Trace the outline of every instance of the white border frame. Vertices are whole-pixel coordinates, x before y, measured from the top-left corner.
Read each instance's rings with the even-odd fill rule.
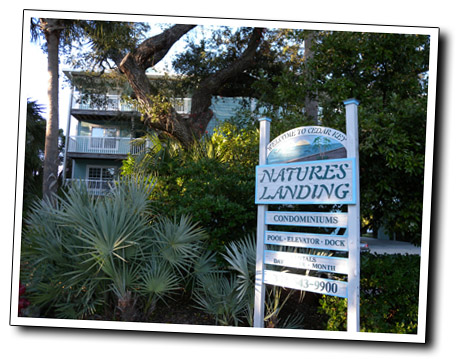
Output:
[[[222,24],[236,26],[240,25],[251,26],[274,26],[286,28],[296,28],[323,29],[341,31],[356,31],[390,33],[422,34],[431,36],[430,65],[428,99],[428,114],[426,140],[425,174],[422,241],[421,256],[421,279],[420,283],[419,328],[417,335],[362,333],[355,334],[335,332],[313,331],[296,331],[281,329],[232,328],[192,326],[166,324],[130,323],[66,320],[26,318],[18,317],[13,308],[17,308],[18,298],[12,295],[11,302],[10,324],[24,326],[105,329],[175,332],[180,333],[199,333],[245,335],[334,339],[363,340],[401,342],[416,342],[421,343],[425,341],[426,317],[427,280],[429,249],[433,161],[434,129],[436,94],[438,42],[439,32],[438,28],[433,27],[393,26],[346,24],[335,24],[331,23],[254,20],[236,19],[213,19],[200,17],[195,20],[203,24]],[[25,90],[21,96],[20,108],[21,120],[19,126],[17,166],[15,209],[15,218],[12,279],[12,288],[17,288],[19,280],[20,234],[22,218],[22,198],[21,185],[23,178],[22,168],[24,163],[25,113],[26,105]],[[27,10],[24,15],[23,43],[29,42],[29,16],[51,16],[65,18],[75,18],[80,17],[103,20],[128,21],[153,21],[173,23],[182,23],[193,22],[193,17],[171,17],[117,14],[46,11]],[[341,17],[335,12],[328,16],[324,15],[328,20],[334,17],[340,21],[345,21],[359,19],[354,16]],[[311,12],[304,12],[303,19],[308,19]],[[24,78],[21,86],[27,86],[27,79]],[[399,16],[400,21],[405,21],[406,15]],[[429,9],[422,8],[423,12],[430,13]],[[444,8],[439,6],[439,11],[444,12]],[[392,15],[394,9],[388,6]],[[421,18],[415,21],[428,21]],[[352,6],[345,5],[353,11]],[[374,16],[368,21],[374,21]],[[429,18],[428,22],[433,21]]]

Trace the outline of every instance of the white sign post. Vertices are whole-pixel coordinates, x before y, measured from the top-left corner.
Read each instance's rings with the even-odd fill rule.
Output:
[[[348,316],[347,331],[357,333],[360,329],[359,319],[360,243],[360,204],[358,122],[357,114],[358,100],[351,99],[344,102],[346,110],[346,135],[335,129],[317,126],[299,127],[286,132],[269,142],[270,120],[266,118],[260,119],[260,130],[259,165],[256,170],[256,181],[255,202],[258,206],[256,277],[255,282],[254,327],[264,327],[265,284],[346,298],[348,302]],[[269,204],[284,205],[319,205],[329,204],[347,206],[347,212],[319,212],[268,211]],[[330,279],[314,276],[314,273],[331,274],[335,273],[341,276],[347,276],[347,281],[338,278]],[[306,249],[334,251],[329,255],[319,255],[301,251]],[[295,232],[279,230],[279,226],[302,228]],[[347,258],[332,254],[349,252]],[[322,229],[313,231],[308,228]],[[285,249],[292,248],[294,253]],[[302,271],[306,274],[297,274]]]
[[[254,308],[254,327],[258,327],[262,328],[264,325],[264,308],[265,296],[264,273],[264,253],[265,247],[263,239],[264,235],[267,230],[267,226],[265,223],[265,219],[268,206],[260,203],[257,210],[257,230],[256,259],[255,297]],[[265,165],[267,161],[267,147],[270,137],[270,124],[271,120],[267,118],[262,118],[259,120],[260,124],[259,165]]]
[[[356,201],[354,205],[348,206],[349,223],[348,225],[349,247],[348,301],[347,331],[352,332],[356,332],[360,331],[360,191],[359,170],[355,178],[355,185]],[[359,151],[358,128],[358,108],[359,102],[353,98],[344,102],[346,110],[346,131],[348,140],[347,155],[355,159],[355,165],[358,170],[359,166]]]

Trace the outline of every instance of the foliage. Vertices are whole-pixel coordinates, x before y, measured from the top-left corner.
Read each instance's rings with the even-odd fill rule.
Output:
[[[35,316],[80,319],[100,318],[129,321],[145,321],[154,311],[159,300],[167,304],[182,293],[188,293],[198,308],[213,315],[218,325],[252,325],[255,266],[255,237],[251,235],[224,247],[223,263],[218,264],[215,253],[211,253],[205,246],[206,233],[186,216],[167,217],[153,212],[149,200],[154,184],[151,178],[127,176],[115,185],[110,193],[103,197],[93,197],[87,191],[85,186],[74,185],[61,199],[36,201],[26,223],[22,246],[22,262],[21,279],[27,286],[28,299],[32,307],[27,313]],[[274,325],[290,327],[296,325],[296,321],[281,321],[279,314],[287,299],[281,298],[281,288],[267,289],[267,320]]]
[[[243,238],[232,242],[226,245],[223,257],[225,261],[223,269],[201,277],[194,292],[193,298],[198,308],[214,316],[219,325],[244,325],[253,326],[255,282],[256,254],[256,239],[254,235],[248,235]],[[289,290],[286,296],[281,287],[269,286],[266,290],[265,299],[265,321],[267,327],[293,328],[300,328],[303,319],[301,315],[283,317],[280,312],[294,292]]]
[[[265,43],[260,51],[259,57],[256,68],[252,73],[254,79],[251,83],[251,91],[249,95],[251,99],[256,99],[256,103],[247,100],[244,104],[244,111],[236,116],[236,120],[239,126],[253,126],[258,127],[258,118],[266,116],[272,119],[271,126],[271,139],[288,130],[299,126],[316,125],[317,114],[304,107],[308,96],[312,97],[310,91],[310,84],[308,83],[305,57],[310,48],[305,48],[305,38],[309,35],[309,31],[304,31],[288,29],[269,29],[264,36]]]
[[[26,213],[34,201],[42,196],[43,166],[45,141],[46,123],[46,119],[43,117],[44,107],[35,101],[28,99],[27,105],[26,126],[25,160],[24,162],[23,211]],[[62,150],[64,145],[63,133],[60,129],[59,136],[59,148],[60,154],[58,159],[60,164],[63,160]]]
[[[112,68],[115,54],[121,53],[122,54],[132,50],[141,41],[145,38],[145,34],[150,28],[148,24],[144,23],[123,22],[111,21],[97,21],[77,19],[58,19],[58,24],[62,33],[59,46],[66,63],[74,68],[81,68],[87,70],[103,71]],[[30,27],[32,41],[40,43],[43,37],[41,19],[33,18],[32,17]],[[47,44],[42,42],[41,46],[43,51],[47,53]]]
[[[367,253],[361,256],[361,279],[360,284],[361,302],[360,307],[361,331],[371,332],[413,334],[417,333],[420,263],[420,257],[413,255],[376,255]],[[346,299],[324,296],[321,300],[321,311],[329,316],[327,330],[346,330],[347,306]]]
[[[226,69],[242,55],[248,44],[253,28],[242,27],[238,28],[226,26],[211,26],[202,28],[200,39],[190,35],[187,40],[187,45],[183,52],[176,55],[173,61],[173,69],[182,75],[184,83],[191,89],[196,89],[204,79]],[[214,95],[231,96],[249,96],[252,92],[251,85],[256,77],[260,67],[269,66],[268,56],[274,59],[274,55],[269,48],[269,42],[263,40],[259,45],[259,50],[256,54],[251,66],[242,73],[227,79]],[[266,31],[263,36],[266,37]]]
[[[254,168],[258,154],[257,148],[258,136],[257,132],[252,130],[236,130],[234,126],[226,124],[212,135],[195,144],[192,148],[184,148],[175,142],[160,140],[156,137],[150,137],[151,147],[149,152],[137,159],[131,158],[124,162],[122,173],[126,175],[141,172],[153,174],[157,177],[157,184],[151,197],[153,209],[161,214],[189,215],[205,229],[209,235],[209,249],[220,251],[225,243],[233,239],[235,233],[242,234],[252,232],[256,224],[254,198]]]
[[[271,117],[271,139],[296,126],[317,125],[305,108],[305,99],[315,99],[319,105],[319,125],[335,128],[345,132],[345,118],[343,100],[356,97],[361,103],[359,108],[361,187],[361,201],[362,215],[367,225],[364,229],[372,228],[375,233],[381,227],[390,228],[396,235],[398,239],[420,244],[421,231],[428,75],[429,41],[428,36],[345,32],[316,32],[280,29],[269,36],[272,51],[279,54],[278,60],[271,59],[276,69],[261,66],[257,79],[252,84],[252,96],[257,98],[257,105],[254,112],[249,102],[236,120],[239,126],[258,126],[256,119],[259,115]],[[306,48],[302,45],[307,37],[313,39],[311,47]],[[305,52],[311,52],[306,63]]]
[[[238,298],[248,297],[253,299],[255,278],[256,244],[256,239],[254,235],[247,235],[246,237],[238,241],[233,241],[226,246],[226,253],[222,255],[229,265],[229,269],[234,270],[236,274],[236,281],[238,294]],[[253,303],[253,300],[248,300],[249,303]]]
[[[26,139],[25,154],[24,177],[24,204],[23,204],[25,211],[36,198],[41,196],[42,188],[43,156],[45,141],[46,121],[43,117],[43,107],[38,104],[37,102],[28,100],[27,107]]]
[[[193,293],[193,298],[196,303],[196,307],[212,315],[216,319],[216,324],[228,326],[234,325],[235,326],[243,322],[243,316],[246,302],[238,298],[237,285],[234,275],[220,272],[208,274],[199,278],[197,285]]]
[[[94,68],[100,70],[113,68],[113,61],[117,61],[119,56],[123,56],[129,51],[133,51],[138,44],[146,38],[145,34],[150,30],[150,26],[146,23],[131,22],[99,21],[80,20],[77,22],[80,32],[78,39],[83,40],[78,43],[80,49],[89,45],[91,51],[80,51],[77,56],[74,52],[69,54],[67,60],[73,67],[86,68]]]
[[[426,123],[429,44],[429,36],[392,34],[337,32],[316,33],[316,42],[313,48],[314,56],[307,66],[311,86],[310,91],[317,94],[322,110],[321,124],[345,131],[344,113],[342,101],[349,98],[357,98],[361,103],[359,110],[361,185],[361,201],[362,215],[369,220],[370,226],[375,230],[382,226],[389,228],[396,233],[398,238],[420,244],[423,191],[424,160]]]
[[[27,219],[22,244],[22,256],[23,264],[21,274],[23,282],[27,283],[29,303],[40,309],[40,315],[62,318],[95,318],[100,317],[127,320],[145,320],[154,310],[158,300],[166,301],[175,294],[183,293],[192,279],[194,265],[198,264],[201,272],[206,271],[201,259],[205,253],[202,243],[205,233],[186,217],[175,218],[155,217],[150,207],[148,198],[154,185],[151,179],[138,176],[125,178],[105,197],[93,197],[86,190],[85,186],[73,186],[63,198],[54,201],[44,200],[36,202],[30,215]]]

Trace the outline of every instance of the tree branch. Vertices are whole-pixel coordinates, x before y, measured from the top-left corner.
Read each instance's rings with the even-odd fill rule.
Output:
[[[231,78],[243,73],[243,72],[251,63],[254,58],[265,29],[261,28],[255,28],[252,33],[251,38],[246,49],[241,56],[227,67],[208,77],[202,81],[196,92],[199,96],[200,92],[206,93],[209,92],[212,94],[218,91],[219,87],[220,87]]]
[[[175,25],[160,34],[149,38],[143,42],[133,51],[129,53],[120,61],[119,66],[120,70],[126,75],[136,95],[138,100],[144,102],[145,104],[149,102],[149,98],[152,94],[152,87],[146,75],[145,70],[149,67],[153,66],[163,59],[172,46],[186,33],[197,25]]]
[[[247,47],[240,57],[234,61],[227,67],[209,76],[202,81],[198,88],[194,93],[192,97],[192,116],[200,120],[198,126],[201,130],[206,127],[212,116],[212,111],[209,109],[211,105],[212,95],[213,95],[219,92],[224,84],[232,78],[242,74],[245,69],[249,67],[254,59],[258,46],[264,33],[265,29],[261,28],[255,28],[253,31]]]
[[[164,58],[164,57],[173,45],[184,35],[197,25],[180,25],[175,25],[158,35],[149,38],[140,44],[135,50],[132,55],[138,65],[143,67],[144,70],[155,65]]]
[[[180,115],[171,107],[169,115],[149,122],[151,127],[168,133],[187,146],[202,136],[214,112],[210,110],[212,95],[223,89],[223,84],[241,74],[253,63],[258,46],[263,35],[264,29],[255,28],[245,50],[240,57],[227,67],[204,79],[192,97],[192,108],[190,118]],[[179,39],[197,25],[176,25],[162,33],[146,40],[120,61],[119,68],[126,76],[138,100],[146,107],[155,106],[152,102],[153,89],[146,75],[145,70],[159,62]]]

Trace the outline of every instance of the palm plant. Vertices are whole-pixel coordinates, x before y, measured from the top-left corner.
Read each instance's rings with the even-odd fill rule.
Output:
[[[31,292],[33,302],[42,308],[51,310],[51,314],[64,318],[84,318],[100,314],[106,316],[113,310],[111,316],[127,320],[145,319],[154,309],[158,300],[167,301],[176,293],[186,286],[189,278],[203,275],[213,267],[214,255],[204,255],[203,243],[206,237],[205,232],[185,216],[170,218],[156,216],[151,212],[149,196],[154,186],[154,180],[141,176],[125,176],[120,182],[116,183],[109,194],[103,197],[93,197],[84,185],[71,187],[62,199],[37,201],[26,223],[27,227],[24,237],[23,253],[24,267],[23,275],[32,288]]]
[[[198,284],[193,293],[193,298],[196,304],[196,307],[214,316],[217,324],[228,326],[233,325],[237,325],[242,322],[245,306],[245,302],[238,298],[237,285],[234,275],[222,272],[211,273],[201,276],[198,280]]]
[[[253,324],[253,319],[255,284],[256,246],[256,239],[254,235],[248,235],[241,240],[233,242],[226,246],[226,252],[223,256],[229,265],[229,269],[236,272],[235,289],[237,293],[237,298],[242,304],[245,309],[245,319],[251,327]],[[300,316],[290,316],[282,320],[280,319],[279,315],[282,309],[292,295],[294,291],[289,291],[286,296],[282,296],[282,288],[275,286],[266,289],[265,320],[269,325],[287,328],[298,328],[303,318]]]

